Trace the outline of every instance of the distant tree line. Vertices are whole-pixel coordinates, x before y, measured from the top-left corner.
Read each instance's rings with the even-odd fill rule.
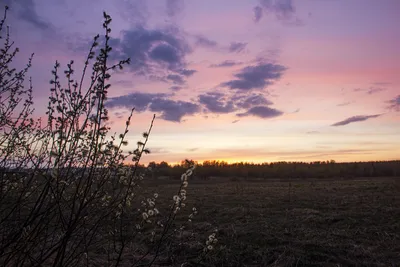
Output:
[[[263,163],[250,163],[242,162],[230,164],[224,161],[212,160],[197,164],[195,175],[196,179],[202,179],[206,180],[212,177],[249,178],[262,178],[266,179],[271,178],[337,178],[370,177],[391,177],[400,176],[400,161],[384,161],[360,162],[338,163],[332,160],[328,161],[317,161],[308,163],[304,162],[285,162]],[[179,179],[181,173],[191,161],[183,161],[179,164],[171,165],[164,161],[159,163],[151,162],[147,165],[148,169],[147,174],[153,178],[162,178]]]

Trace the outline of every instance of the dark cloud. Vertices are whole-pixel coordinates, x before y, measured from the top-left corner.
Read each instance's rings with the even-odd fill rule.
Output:
[[[217,46],[219,44],[216,41],[208,39],[208,38],[202,35],[196,35],[195,38],[195,43],[196,45],[208,48],[213,48]]]
[[[215,113],[228,113],[232,112],[236,110],[236,108],[232,100],[226,100],[225,96],[221,93],[215,92],[208,92],[208,93],[200,95],[199,96],[199,103],[203,104],[206,108],[209,111]]]
[[[124,0],[115,0],[115,5],[118,9],[118,16],[120,17],[132,25],[138,23],[142,25],[146,24],[150,14],[148,7],[148,1],[146,0],[132,0],[128,1]]]
[[[176,86],[173,86],[169,89],[176,91],[184,88],[182,86],[186,84],[186,78],[191,76],[198,71],[194,70],[182,69],[171,73],[165,76],[154,75],[152,74],[148,75],[148,79],[152,81],[159,82],[164,82],[166,83],[171,82]]]
[[[286,25],[290,25],[297,26],[303,25],[303,21],[295,16],[296,10],[292,0],[259,0],[259,5],[253,8],[254,20],[256,23],[260,21],[264,15],[269,14],[274,14],[277,19],[281,21]]]
[[[321,132],[317,131],[310,131],[306,132],[306,134],[318,134]]]
[[[232,124],[234,124],[240,121],[241,120],[236,120],[232,121]]]
[[[190,102],[182,101],[176,101],[167,99],[159,98],[155,98],[149,106],[149,110],[155,112],[160,112],[163,119],[169,121],[180,122],[183,116],[188,115],[192,115],[200,111],[199,105]]]
[[[253,8],[254,16],[254,20],[257,24],[261,19],[263,14],[263,9],[259,6],[257,6]]]
[[[178,70],[175,72],[173,72],[165,76],[160,76],[151,74],[147,77],[152,81],[161,82],[167,82],[165,83],[172,82],[176,85],[182,85],[186,84],[186,78],[191,76],[198,71],[194,70],[182,69],[183,70]]]
[[[47,22],[43,19],[37,14],[33,0],[26,0],[23,5],[21,5],[20,17],[24,20],[31,23],[32,24],[38,28],[42,30],[47,30],[53,27],[52,26],[49,22]]]
[[[180,74],[185,76],[188,77],[192,76],[193,74],[197,72],[197,70],[183,69],[178,71]]]
[[[168,16],[170,17],[174,17],[183,10],[184,6],[184,1],[182,0],[166,0],[166,11]]]
[[[366,115],[354,116],[338,122],[331,125],[332,126],[343,126],[351,123],[363,121],[373,118],[376,118],[382,115],[383,114],[376,114],[374,115]]]
[[[183,87],[179,86],[171,86],[169,89],[173,91],[179,91],[183,89]]]
[[[246,48],[247,44],[248,43],[236,42],[231,42],[230,46],[229,47],[229,52],[233,52],[237,53],[241,52]]]
[[[155,76],[155,78],[157,81],[161,81],[166,82],[171,81],[176,85],[184,85],[186,82],[185,78],[192,76],[193,74],[197,72],[196,70],[182,69],[177,71],[178,74],[170,74],[164,77],[159,77]],[[180,87],[179,90],[183,88],[181,87]]]
[[[183,34],[177,28],[152,29],[148,29],[141,25],[137,25],[133,28],[122,32],[122,38],[110,38],[110,44],[113,48],[110,57],[115,60],[119,60],[129,58],[131,59],[130,69],[138,74],[149,75],[159,69],[167,69],[174,72],[178,72],[184,70],[186,66],[185,58],[187,54],[191,53],[192,49],[186,41]]]
[[[222,83],[221,86],[225,87],[229,87],[231,89],[247,90],[258,89],[263,89],[277,80],[280,79],[283,73],[287,68],[281,65],[274,64],[270,63],[259,63],[254,66],[248,66],[244,68],[238,73],[234,75],[237,79]]]
[[[281,20],[289,19],[293,16],[295,12],[295,8],[292,0],[260,0],[260,4],[264,11],[274,13],[277,18]]]
[[[51,23],[46,21],[37,14],[35,2],[32,0],[17,1],[7,0],[2,0],[4,1],[0,1],[0,4],[2,7],[6,5],[10,7],[10,8],[16,15],[19,19],[23,20],[44,31],[49,30],[53,30],[53,27]]]
[[[237,114],[240,117],[246,116],[253,115],[264,118],[282,115],[283,113],[275,109],[270,108],[265,106],[274,104],[273,103],[260,94],[243,94],[227,95],[223,93],[217,92],[208,92],[198,96],[198,102],[204,107],[206,112],[210,112],[219,114],[224,113],[229,113],[244,109],[247,111]]]
[[[179,75],[173,74],[171,74],[167,76],[166,79],[171,81],[175,84],[181,85],[185,83],[185,81],[183,77]]]
[[[169,63],[174,63],[179,61],[179,57],[178,52],[175,48],[170,45],[166,44],[160,44],[151,50],[149,54],[152,59]]]
[[[253,94],[249,96],[243,96],[235,97],[236,102],[237,100],[236,104],[238,107],[247,109],[254,106],[271,105],[273,104],[270,100],[266,99],[263,95],[259,94]]]
[[[397,110],[395,111],[400,111],[400,95],[399,95],[393,99],[388,101],[389,105],[390,104],[389,108],[392,109]]]
[[[222,62],[217,64],[212,64],[208,67],[215,68],[226,67],[230,67],[243,64],[242,62],[239,62],[231,60],[226,60]]]
[[[183,117],[187,115],[192,115],[199,112],[200,108],[197,104],[189,102],[183,101],[178,100],[178,101],[167,99],[168,95],[159,93],[141,93],[137,92],[117,97],[110,98],[106,103],[106,107],[111,108],[126,108],[130,109],[134,107],[136,111],[140,112],[147,111],[157,112],[161,113],[161,118],[169,121],[180,122]]]
[[[271,118],[283,115],[283,112],[273,108],[271,108],[264,106],[256,106],[251,108],[246,112],[237,114],[238,117],[241,117],[250,116],[250,115],[262,118]]]

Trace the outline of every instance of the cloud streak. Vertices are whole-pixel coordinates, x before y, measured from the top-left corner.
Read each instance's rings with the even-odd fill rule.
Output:
[[[223,61],[217,64],[212,64],[208,67],[213,68],[221,68],[230,67],[234,66],[241,65],[244,63],[242,62],[231,60],[226,60],[224,61]]]
[[[349,102],[345,102],[337,104],[336,106],[342,107],[343,106],[347,106],[355,102],[353,101],[347,101]]]
[[[265,119],[268,118],[272,118],[280,116],[284,114],[283,112],[276,109],[264,106],[257,106],[250,108],[247,112],[243,113],[238,113],[237,116],[240,117],[250,116],[254,116]]]
[[[346,119],[333,124],[330,126],[342,126],[347,125],[351,123],[359,122],[368,120],[374,118],[376,118],[382,115],[383,114],[376,114],[374,115],[362,115],[350,117]]]

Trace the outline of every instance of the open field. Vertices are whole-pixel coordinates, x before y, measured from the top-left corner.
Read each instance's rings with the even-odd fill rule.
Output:
[[[342,180],[272,180],[253,182],[191,182],[188,188],[188,207],[196,206],[199,212],[187,232],[204,233],[201,240],[199,235],[194,236],[192,240],[182,244],[176,251],[178,258],[189,254],[190,242],[203,242],[207,232],[215,227],[219,228],[218,237],[219,242],[212,256],[204,261],[204,266],[400,266],[400,178],[361,178]],[[148,188],[160,192],[160,198],[170,196],[178,188],[176,184],[163,184]]]

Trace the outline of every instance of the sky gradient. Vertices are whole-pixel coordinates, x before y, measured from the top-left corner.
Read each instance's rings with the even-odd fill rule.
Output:
[[[156,113],[156,121],[148,144],[151,154],[144,157],[142,162],[157,161],[179,162],[187,157],[197,161],[209,160],[242,161],[257,162],[335,160],[339,162],[400,159],[400,30],[400,0],[304,0],[300,1],[290,0],[210,0],[194,1],[172,0],[28,0],[22,1],[0,0],[0,4],[11,6],[8,21],[12,38],[21,51],[15,64],[23,66],[32,52],[36,53],[30,74],[33,78],[35,105],[38,116],[44,113],[50,86],[50,72],[56,59],[64,66],[72,59],[76,62],[77,74],[81,68],[93,37],[98,33],[102,34],[102,12],[106,11],[112,18],[111,29],[112,60],[131,58],[131,65],[112,76],[107,105],[110,111],[113,131],[122,131],[129,109],[136,107],[129,136],[132,149],[149,125],[152,115]]]

